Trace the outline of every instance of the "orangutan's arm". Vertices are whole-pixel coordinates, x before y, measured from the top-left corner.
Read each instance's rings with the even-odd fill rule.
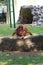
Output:
[[[31,35],[33,34],[29,31],[26,33],[29,33]]]
[[[26,30],[28,34],[32,35],[32,34],[27,28]]]

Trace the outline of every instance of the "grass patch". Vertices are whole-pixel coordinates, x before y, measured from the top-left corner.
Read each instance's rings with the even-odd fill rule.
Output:
[[[7,24],[0,24],[0,36],[11,36],[13,32],[15,29],[13,28],[9,28],[11,27]],[[43,34],[43,26],[30,26],[26,25],[28,26],[24,26],[28,28],[28,30],[30,30],[34,36],[34,34]],[[17,24],[16,27],[18,26]]]
[[[28,26],[27,28],[34,34],[43,34],[43,26]]]
[[[0,36],[8,36],[12,35],[14,29],[10,28],[10,26],[6,24],[0,24]]]
[[[0,65],[27,65],[34,64],[38,64],[43,63],[43,55],[36,55],[35,57],[25,56],[20,55],[16,55],[9,53],[2,53],[4,52],[0,53]]]

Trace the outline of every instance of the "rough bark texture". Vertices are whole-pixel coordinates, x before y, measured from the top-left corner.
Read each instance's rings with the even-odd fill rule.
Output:
[[[0,51],[26,51],[24,52],[28,51],[26,52],[31,51],[43,50],[43,35],[39,35],[37,36],[33,36],[25,39],[21,39],[12,37],[4,37],[0,38]]]
[[[19,20],[18,18],[18,23],[25,24],[32,24],[33,18],[33,16],[30,8],[21,7],[20,11]]]

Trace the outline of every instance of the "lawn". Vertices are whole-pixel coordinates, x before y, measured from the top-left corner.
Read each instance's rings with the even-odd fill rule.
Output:
[[[17,55],[13,53],[8,52],[4,53],[6,52],[1,52],[0,55],[0,65],[43,65],[43,54],[39,53],[41,54],[36,54],[35,56],[31,56],[19,55],[20,54]]]
[[[10,28],[10,25],[4,24],[0,24],[0,36],[11,36],[13,32],[15,29],[14,28]],[[33,26],[25,25],[25,27],[29,28],[27,29],[31,31],[33,35],[36,34],[43,34],[43,26]],[[17,28],[17,25],[16,26]]]
[[[10,25],[4,24],[0,24],[0,36],[11,36],[13,32],[14,28],[10,28]]]

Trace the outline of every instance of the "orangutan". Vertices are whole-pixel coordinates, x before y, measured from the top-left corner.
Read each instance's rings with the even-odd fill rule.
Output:
[[[21,25],[15,30],[15,33],[14,31],[12,35],[13,37],[16,33],[17,37],[20,37],[24,38],[25,37],[27,33],[31,35],[33,34],[25,27]]]

